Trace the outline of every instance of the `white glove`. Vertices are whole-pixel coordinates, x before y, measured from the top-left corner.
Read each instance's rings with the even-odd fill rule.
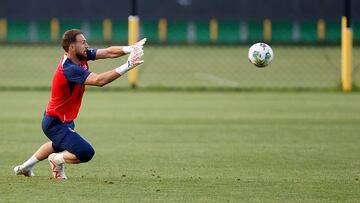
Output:
[[[128,71],[143,63],[144,62],[143,60],[139,60],[143,55],[144,53],[142,47],[143,46],[133,46],[133,49],[130,54],[126,63],[115,69],[115,70],[118,74],[123,75]]]
[[[145,43],[147,39],[148,38],[143,38],[143,39],[137,42],[133,45],[129,46],[123,46],[122,49],[125,54],[127,54],[131,53],[131,52],[134,48],[135,47],[139,47],[143,48],[143,46]]]

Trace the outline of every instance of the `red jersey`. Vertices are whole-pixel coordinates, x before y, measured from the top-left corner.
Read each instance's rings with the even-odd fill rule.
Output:
[[[66,122],[70,122],[74,120],[77,116],[81,105],[82,99],[85,89],[84,83],[86,79],[90,74],[87,62],[86,60],[82,61],[80,65],[73,63],[65,54],[61,59],[56,70],[54,75],[52,84],[51,97],[46,109],[46,115],[51,116],[58,117],[61,121]],[[96,50],[90,48],[87,52],[87,60],[95,60],[96,54]]]

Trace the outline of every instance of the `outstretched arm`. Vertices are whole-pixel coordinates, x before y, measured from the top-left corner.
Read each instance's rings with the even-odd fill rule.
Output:
[[[146,38],[144,38],[133,45],[131,46],[111,46],[107,48],[102,49],[98,49],[96,53],[96,58],[94,59],[98,59],[115,58],[120,57],[124,55],[129,54],[134,48],[135,47],[142,47],[146,41]]]
[[[85,83],[83,84],[88,85],[97,86],[101,87],[111,82],[121,76],[121,75],[116,72],[115,70],[111,70],[100,74],[92,73],[94,72],[90,73],[90,74],[85,81]]]
[[[102,49],[98,49],[96,52],[96,57],[95,59],[115,58],[120,57],[127,54],[129,53],[123,50],[125,49],[123,48],[127,49],[125,47],[121,46],[113,46],[106,48]]]
[[[135,47],[131,52],[128,59],[126,63],[113,70],[108,71],[100,74],[93,73],[93,72],[89,74],[84,83],[86,85],[90,85],[97,86],[101,87],[113,81],[123,75],[128,71],[143,63],[144,61],[139,59],[143,54],[143,52],[142,47]]]

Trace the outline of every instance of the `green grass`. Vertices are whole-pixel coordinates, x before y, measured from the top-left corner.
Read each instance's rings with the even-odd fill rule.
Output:
[[[69,180],[57,181],[51,179],[50,167],[46,161],[39,163],[35,169],[36,177],[28,178],[14,175],[12,168],[29,157],[43,142],[47,141],[40,128],[42,114],[51,93],[44,91],[22,92],[0,91],[0,104],[1,108],[0,121],[0,202],[303,202],[358,202],[360,198],[360,150],[359,127],[360,117],[359,94],[346,94],[330,92],[170,92],[110,92],[90,91],[85,94],[84,102],[77,122],[77,131],[91,143],[97,152],[94,158],[90,163],[78,165],[66,165],[66,170]]]
[[[145,47],[144,63],[139,70],[139,87],[164,87],[187,88],[191,87],[224,88],[300,88],[335,89],[340,86],[340,46],[287,46],[273,45],[275,57],[272,65],[264,69],[257,68],[248,62],[247,55],[248,46],[198,46],[194,45],[174,46],[149,46]],[[63,53],[60,46],[40,45],[0,45],[0,70],[2,76],[0,82],[0,87],[50,87],[54,71]],[[127,57],[121,59],[105,60],[90,62],[90,70],[98,73],[115,68],[122,64]],[[353,49],[353,81],[355,85],[360,86],[360,75],[359,68],[360,62],[356,56],[360,53],[359,47]],[[128,87],[127,80],[120,80],[109,85],[113,87]],[[94,47],[102,47],[105,45],[94,45]]]

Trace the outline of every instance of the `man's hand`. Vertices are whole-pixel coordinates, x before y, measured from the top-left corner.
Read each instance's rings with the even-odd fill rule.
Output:
[[[129,67],[132,67],[129,69],[131,69],[137,66],[138,65],[142,64],[144,62],[143,60],[139,60],[143,55],[144,54],[143,51],[142,46],[134,46],[132,51],[129,56],[128,61],[128,63],[127,61]]]
[[[136,47],[140,47],[142,50],[144,43],[145,45],[145,43],[147,39],[148,38],[143,38],[143,39],[137,42],[133,45],[129,46],[126,46],[122,47],[123,52],[126,54],[132,53],[130,52]]]
[[[128,71],[143,63],[144,61],[139,59],[143,56],[144,53],[142,48],[144,47],[142,46],[145,43],[146,39],[142,39],[144,40],[139,41],[138,44],[140,41],[143,44],[142,45],[134,45],[132,46],[132,50],[130,54],[126,63],[119,67],[114,70],[121,75],[125,74]],[[141,41],[144,41],[142,42]]]
[[[142,46],[146,43],[147,39],[148,38],[144,38],[139,41],[135,43],[135,46]]]

